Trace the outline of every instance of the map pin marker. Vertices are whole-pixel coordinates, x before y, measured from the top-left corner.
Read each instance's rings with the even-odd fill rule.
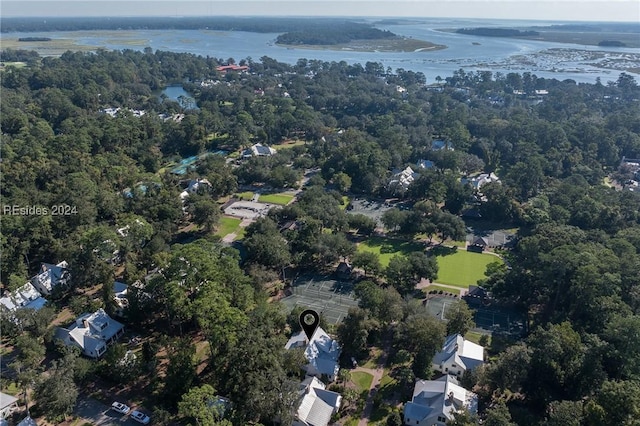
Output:
[[[314,333],[318,327],[320,321],[319,314],[313,310],[308,309],[302,312],[300,316],[300,324],[306,335],[310,341]]]

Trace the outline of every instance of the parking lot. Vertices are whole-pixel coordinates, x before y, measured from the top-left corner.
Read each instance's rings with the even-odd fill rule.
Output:
[[[355,198],[350,201],[350,207],[347,212],[353,214],[362,214],[375,220],[376,220],[378,226],[383,226],[381,219],[383,214],[388,210],[392,208],[390,204],[385,202],[365,199]]]
[[[322,314],[329,323],[334,324],[339,324],[347,314],[349,309],[358,305],[358,303],[353,293],[353,282],[334,279],[330,276],[306,275],[297,278],[291,289],[291,294],[281,300],[290,311],[297,306],[313,309]]]
[[[132,419],[129,415],[123,415],[111,409],[111,407],[93,398],[79,398],[74,413],[78,416],[95,426],[117,426],[126,425],[131,426],[140,424]]]
[[[230,216],[239,217],[245,219],[255,219],[266,216],[269,211],[275,205],[250,201],[237,201],[225,208],[225,214]]]

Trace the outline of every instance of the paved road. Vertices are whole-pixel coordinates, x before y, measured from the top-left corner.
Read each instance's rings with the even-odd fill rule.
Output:
[[[82,398],[79,399],[74,412],[77,415],[87,422],[95,426],[110,426],[133,425],[137,425],[137,423],[129,418],[130,417],[118,413],[110,409],[110,407],[92,398]]]

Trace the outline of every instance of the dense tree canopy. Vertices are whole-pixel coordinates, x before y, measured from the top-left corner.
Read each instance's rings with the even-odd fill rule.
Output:
[[[523,314],[525,335],[520,341],[508,342],[475,377],[489,424],[598,424],[632,424],[638,417],[640,275],[640,199],[636,191],[618,190],[634,174],[619,165],[622,157],[640,159],[640,88],[628,73],[607,84],[579,84],[524,75],[459,70],[437,87],[425,86],[425,75],[370,62],[363,65],[302,59],[292,66],[267,57],[243,60],[250,72],[220,74],[215,67],[235,60],[148,50],[68,52],[59,57],[37,58],[27,52],[3,50],[2,60],[24,60],[27,66],[3,68],[1,105],[3,205],[61,207],[64,214],[3,214],[1,275],[3,288],[16,288],[39,270],[41,262],[68,260],[74,279],[56,298],[77,312],[104,305],[80,293],[100,285],[106,302],[116,275],[131,283],[127,321],[162,338],[157,347],[145,346],[143,368],[163,368],[154,385],[167,407],[203,424],[211,420],[202,403],[216,388],[237,403],[232,415],[237,425],[280,417],[286,424],[294,402],[300,357],[283,354],[288,320],[277,303],[267,304],[262,285],[290,268],[323,271],[348,258],[372,280],[358,284],[359,308],[354,308],[336,329],[346,355],[364,358],[372,342],[388,347],[406,363],[402,383],[430,376],[430,360],[447,333],[467,331],[469,311],[454,310],[447,327],[411,298],[419,279],[437,279],[436,258],[420,251],[392,258],[384,271],[378,256],[356,252],[354,242],[381,229],[376,221],[348,211],[343,196],[398,197],[403,201],[384,213],[381,222],[394,237],[438,244],[465,238],[463,215],[518,229],[512,248],[503,254],[507,264],[490,266],[484,284],[497,301]],[[306,181],[295,203],[274,210],[247,228],[242,255],[217,241],[219,206],[237,191],[296,188]],[[74,407],[82,366],[65,357],[54,361],[41,382],[33,382],[37,404],[54,420]],[[22,370],[39,371],[43,353],[38,348],[54,313],[46,308],[36,313],[2,314],[3,330],[15,345]],[[297,140],[271,157],[240,160],[240,151],[258,142],[278,146],[286,139]],[[153,92],[172,83],[182,83],[199,109],[157,96]],[[221,150],[235,153],[227,159],[211,154],[181,175],[170,172],[184,157]],[[191,178],[209,180],[210,189],[183,202],[180,194]],[[390,178],[411,164],[413,183],[404,191],[391,190]],[[466,182],[477,172],[496,173],[501,180],[475,188]],[[513,92],[520,89],[533,96],[538,88],[549,94],[535,100]],[[433,140],[448,141],[454,149],[433,150]],[[206,358],[206,372],[197,372],[194,357]],[[193,336],[204,342],[196,352]],[[162,346],[167,360],[155,356]],[[103,110],[121,108],[113,117]]]

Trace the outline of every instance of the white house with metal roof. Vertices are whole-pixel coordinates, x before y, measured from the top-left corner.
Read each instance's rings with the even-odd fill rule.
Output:
[[[4,393],[0,392],[0,419],[5,419],[11,416],[18,408],[18,398]]]
[[[303,331],[293,335],[289,340],[285,346],[286,349],[299,348],[305,348],[305,356],[309,362],[304,368],[308,375],[315,376],[320,376],[325,375],[330,382],[336,379],[339,369],[339,359],[341,348],[337,341],[333,339],[320,327],[318,327],[309,341]]]
[[[28,416],[25,418],[16,425],[17,426],[37,426],[37,422],[29,416]]]
[[[55,265],[54,264],[42,263],[40,272],[32,278],[31,282],[36,289],[44,296],[50,295],[54,288],[61,285],[67,285],[71,277],[68,268],[68,264],[65,260]]]
[[[454,150],[453,144],[449,141],[439,140],[433,140],[431,144],[431,150],[434,151],[439,151],[443,150],[452,151]]]
[[[113,285],[114,297],[114,301],[117,306],[115,314],[118,316],[124,316],[125,311],[128,306],[128,285],[118,281],[115,281]]]
[[[402,192],[406,191],[419,175],[408,165],[404,170],[394,170],[391,178],[388,184],[388,189],[394,192],[398,191]]]
[[[444,374],[462,376],[466,370],[470,370],[484,363],[484,347],[465,339],[459,334],[447,336],[442,350],[435,355],[432,362],[433,369],[437,370]]]
[[[452,420],[454,413],[467,409],[472,414],[477,414],[478,402],[477,395],[461,387],[455,377],[449,375],[445,375],[436,380],[417,380],[414,389],[412,400],[404,405],[404,425],[445,426],[448,420]]]
[[[246,149],[242,153],[242,158],[249,158],[257,156],[257,157],[264,156],[271,156],[277,153],[275,149],[268,146],[258,143]]]
[[[42,308],[47,302],[30,282],[28,282],[21,287],[13,291],[0,298],[0,305],[3,305],[8,311],[13,312],[19,309],[24,309],[22,308],[38,310]]]
[[[342,398],[340,394],[335,392],[326,390],[326,385],[315,377],[307,376],[300,386],[300,403],[292,426],[326,426],[330,423],[331,416],[339,411]]]
[[[67,328],[59,327],[56,331],[56,337],[62,340],[66,345],[79,347],[84,355],[96,359],[102,356],[106,351],[108,346],[115,342],[124,332],[124,326],[110,317],[103,309],[100,309],[92,314],[87,313],[82,315],[76,319],[76,321]]]
[[[483,186],[490,183],[500,183],[500,179],[498,177],[495,173],[491,172],[492,173],[483,173],[473,177],[467,177],[462,179],[461,182],[470,184],[476,191],[480,191]]]

